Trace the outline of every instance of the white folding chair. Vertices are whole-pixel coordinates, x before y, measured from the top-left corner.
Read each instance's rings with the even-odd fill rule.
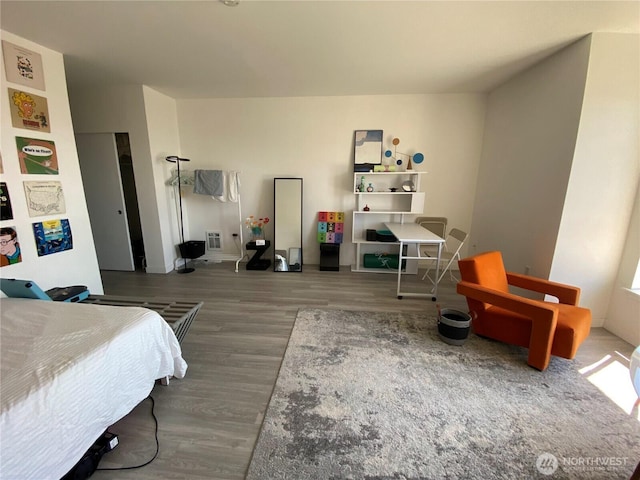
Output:
[[[419,217],[415,219],[416,223],[429,230],[441,237],[445,238],[447,223],[447,217]]]
[[[447,225],[448,219],[445,217],[417,217],[415,220],[419,225],[442,238],[445,238],[447,229]],[[438,247],[434,245],[422,245],[420,254],[428,257],[437,255]]]
[[[431,262],[422,278],[423,281],[427,278],[433,283],[434,287],[440,282],[447,271],[448,271],[452,281],[458,282],[459,280],[452,274],[451,267],[453,262],[460,259],[460,251],[468,235],[467,233],[453,227],[448,234],[441,254],[440,267],[440,271],[436,278],[432,278],[429,274],[432,269],[436,267],[437,261],[437,257],[428,255],[420,259]]]

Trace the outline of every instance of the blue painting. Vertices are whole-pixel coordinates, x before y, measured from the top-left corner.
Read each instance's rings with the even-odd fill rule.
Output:
[[[37,248],[38,256],[43,256],[71,249],[73,248],[72,235],[68,219],[58,219],[34,223],[33,226],[34,234]]]

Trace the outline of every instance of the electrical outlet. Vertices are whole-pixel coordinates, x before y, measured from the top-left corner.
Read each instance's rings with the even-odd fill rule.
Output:
[[[526,264],[524,274],[527,275],[531,274],[530,273],[531,267],[527,265]]]

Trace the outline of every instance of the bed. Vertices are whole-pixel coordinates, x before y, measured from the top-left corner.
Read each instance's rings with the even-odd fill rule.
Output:
[[[188,366],[182,357],[179,343],[172,329],[158,313],[145,308],[96,305],[13,298],[1,298],[0,303],[1,334],[0,339],[0,469],[2,478],[39,479],[59,479],[70,470],[105,429],[123,417],[149,395],[157,379],[173,376],[183,378]]]

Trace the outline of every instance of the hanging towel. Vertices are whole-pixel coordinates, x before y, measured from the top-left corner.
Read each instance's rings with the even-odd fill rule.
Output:
[[[239,190],[239,179],[238,172],[234,171],[230,171],[228,172],[224,172],[224,176],[225,180],[224,183],[225,187],[223,195],[213,197],[222,202],[228,201],[234,203],[238,202]]]
[[[217,170],[194,170],[194,193],[215,196],[224,196],[225,176],[223,171]]]

